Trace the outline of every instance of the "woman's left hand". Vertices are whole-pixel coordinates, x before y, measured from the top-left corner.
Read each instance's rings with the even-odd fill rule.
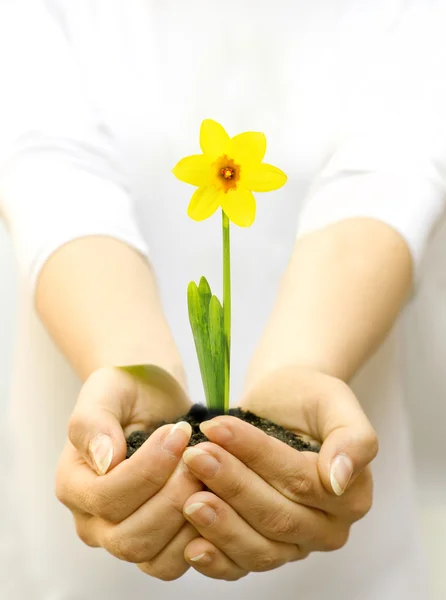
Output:
[[[209,491],[194,494],[184,505],[184,514],[202,536],[190,542],[185,551],[185,558],[197,571],[211,578],[235,580],[252,571],[264,571],[274,569],[288,562],[302,559],[314,551],[331,551],[341,548],[347,541],[351,525],[369,511],[372,501],[372,477],[367,466],[377,453],[377,437],[350,388],[341,381],[313,370],[290,367],[273,373],[253,388],[243,401],[242,407],[322,442],[320,453],[299,452],[235,417],[223,416],[204,423],[201,428],[210,441],[186,450],[183,458],[191,472],[205,484]]]

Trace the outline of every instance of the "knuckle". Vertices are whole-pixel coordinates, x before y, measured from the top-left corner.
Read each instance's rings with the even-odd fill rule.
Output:
[[[330,552],[338,550],[344,547],[348,540],[349,536],[349,528],[346,528],[332,534],[325,540],[323,549],[327,552]]]
[[[81,417],[78,413],[74,412],[71,417],[68,424],[68,437],[70,441],[74,444],[78,438],[79,434],[83,427],[83,421]]]
[[[218,531],[219,542],[222,548],[231,547],[237,547],[240,543],[240,538],[238,533],[234,530],[227,530],[223,529]]]
[[[184,561],[180,564],[174,564],[170,561],[147,561],[137,565],[140,570],[146,574],[162,581],[173,581],[179,578],[186,573],[190,566]]]
[[[293,473],[293,474],[288,475],[285,482],[284,493],[287,497],[294,501],[299,501],[303,498],[308,499],[314,498],[314,489],[312,483],[309,479],[302,475]]]
[[[172,520],[177,520],[183,524],[185,520],[183,512],[184,503],[181,498],[176,497],[166,494],[163,498],[163,502],[164,506],[168,511]]]
[[[278,510],[274,513],[265,514],[262,519],[264,525],[266,529],[272,537],[280,539],[298,536],[301,528],[293,515],[286,511]]]
[[[88,509],[90,513],[112,523],[117,524],[122,520],[123,516],[127,516],[126,509],[126,497],[113,496],[103,489],[103,484],[100,478],[95,480],[95,484],[88,489],[83,491],[81,495],[80,500]]]
[[[121,522],[121,502],[117,498],[112,499],[105,495],[101,495],[90,498],[89,502],[91,507],[92,513],[105,520],[114,524]]]
[[[251,556],[251,570],[257,572],[263,572],[275,569],[282,565],[283,561],[277,556],[272,553],[266,552],[264,552]]]
[[[370,510],[372,506],[372,498],[371,494],[362,494],[357,497],[354,501],[350,503],[349,508],[349,519],[352,523],[358,521],[364,517]]]
[[[56,498],[63,504],[68,507],[70,503],[69,500],[69,496],[67,486],[62,477],[58,474],[56,478],[55,491]]]
[[[75,516],[75,526],[76,532],[80,540],[86,545],[93,548],[96,548],[100,546],[94,536],[91,526],[90,519],[83,517]]]
[[[256,445],[248,445],[244,446],[243,462],[252,470],[256,471],[259,466],[261,466],[265,459],[265,454],[269,451],[268,444],[269,440],[267,438],[264,444],[260,448]],[[269,437],[265,433],[265,438]]]
[[[55,485],[55,494],[58,500],[72,511],[76,511],[98,517],[113,524],[118,524],[127,514],[126,498],[112,497],[98,486],[91,486],[87,489],[78,490],[66,477],[57,475]]]
[[[355,483],[345,500],[345,518],[350,524],[360,520],[369,512],[372,507],[373,501],[373,484],[370,472],[364,472]]]
[[[78,498],[78,502],[83,506],[85,506],[90,514],[97,516],[105,520],[109,520],[109,507],[111,500],[103,494],[93,492],[88,489],[79,493]]]
[[[311,552],[308,550],[302,550],[298,545],[297,553],[295,557],[291,560],[288,562],[294,562],[304,560],[310,556]]]
[[[210,569],[206,572],[206,575],[215,579],[227,581],[236,581],[247,575],[248,571],[240,568],[240,567],[228,564],[226,563],[218,568]]]
[[[229,567],[224,571],[224,572],[220,578],[226,581],[236,581],[246,576],[248,573],[247,571],[243,571],[239,569],[233,569]]]
[[[105,545],[104,546],[110,554],[121,560],[132,563],[142,563],[148,561],[152,558],[150,551],[150,548],[136,541],[132,538],[124,537],[121,533],[114,530],[109,535]]]
[[[379,440],[377,435],[375,431],[371,428],[367,433],[365,437],[365,444],[368,449],[369,447],[370,460],[373,460],[377,456],[379,449]]]
[[[140,482],[147,485],[151,488],[160,489],[164,485],[165,481],[165,477],[163,473],[158,473],[148,468],[146,469],[142,468],[135,474],[135,478]]]
[[[228,478],[227,482],[225,482],[225,498],[233,500],[238,498],[243,495],[246,490],[246,483],[244,479],[238,476],[234,477]]]

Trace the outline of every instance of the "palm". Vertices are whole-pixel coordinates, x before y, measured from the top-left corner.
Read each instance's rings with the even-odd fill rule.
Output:
[[[242,408],[251,411],[309,439],[321,442],[326,438],[329,433],[330,419],[327,420],[327,411],[339,412],[358,404],[356,398],[348,387],[342,381],[311,369],[291,366],[276,370],[261,379],[250,389],[241,402]]]
[[[188,411],[191,405],[189,398],[181,385],[166,371],[153,365],[142,365],[109,370],[106,374],[106,381],[102,381],[102,396],[106,398],[113,394],[119,393],[122,397],[119,403],[122,412],[120,422],[126,436],[136,430],[149,431],[162,422],[171,422]]]

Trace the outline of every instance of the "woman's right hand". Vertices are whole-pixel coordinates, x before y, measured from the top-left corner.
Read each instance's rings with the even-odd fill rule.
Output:
[[[104,368],[92,374],[83,387],[69,424],[68,440],[59,461],[56,483],[57,498],[73,512],[77,534],[88,546],[101,547],[120,559],[135,563],[145,573],[164,580],[179,578],[189,567],[184,558],[184,548],[200,534],[183,517],[183,505],[189,497],[204,487],[188,470],[180,460],[191,436],[190,424],[165,425],[156,430],[131,458],[126,460],[126,437],[134,430],[149,430],[160,421],[167,421],[186,413],[191,404],[181,387],[170,375],[154,367],[154,382],[148,384],[120,369]]]

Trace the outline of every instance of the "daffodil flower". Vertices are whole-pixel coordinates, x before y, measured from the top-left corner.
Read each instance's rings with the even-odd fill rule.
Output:
[[[212,292],[209,284],[203,276],[198,284],[191,282],[188,287],[188,298],[189,318],[192,329],[208,407],[226,412],[229,408],[231,334],[231,278],[230,255],[230,221],[241,227],[251,227],[256,215],[256,203],[252,192],[264,192],[278,189],[286,183],[288,177],[278,168],[262,162],[266,151],[266,139],[263,133],[246,132],[231,138],[220,124],[213,120],[207,119],[202,122],[200,133],[200,144],[203,154],[185,157],[173,168],[173,173],[179,180],[198,187],[193,195],[188,208],[188,216],[197,221],[202,221],[213,215],[218,208],[222,208],[223,276],[223,304]]]
[[[254,221],[256,213],[256,202],[252,192],[265,192],[275,190],[283,186],[287,180],[287,176],[278,168],[262,162],[266,151],[266,139],[263,133],[253,132],[245,132],[231,138],[220,124],[213,120],[208,119],[203,121],[200,132],[200,144],[203,154],[185,157],[173,168],[173,173],[179,180],[198,187],[193,195],[188,208],[188,215],[197,222],[210,218],[220,206],[231,221],[240,227],[250,227]]]
[[[177,164],[173,172],[178,179],[198,187],[189,204],[188,213],[193,220],[201,221],[213,215],[218,208],[222,208],[223,281],[223,303],[214,295],[206,278],[202,277],[198,285],[192,281],[188,287],[187,294],[189,317],[193,335],[208,408],[225,413],[229,411],[231,334],[231,272],[230,249],[230,220],[242,227],[249,227],[255,221],[256,203],[252,192],[264,192],[278,189],[286,183],[287,177],[280,169],[262,162],[266,151],[266,138],[261,132],[246,132],[230,138],[222,126],[213,120],[204,120],[201,126],[200,143],[203,154],[186,157]],[[134,365],[122,367],[129,373],[148,383],[160,378],[167,379],[155,365]]]

